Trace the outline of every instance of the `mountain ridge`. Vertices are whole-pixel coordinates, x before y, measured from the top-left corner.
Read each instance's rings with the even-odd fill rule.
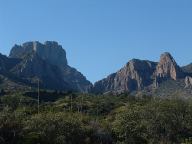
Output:
[[[185,78],[185,85],[192,85],[189,73],[184,72],[183,67],[178,66],[178,65],[170,53],[166,52],[162,54],[161,54],[159,62],[154,62],[146,60],[133,59],[128,62],[125,66],[115,73],[112,74],[101,80],[96,82],[93,87],[93,92],[96,93],[117,93],[115,94],[121,93],[137,91],[141,91],[145,89],[148,89],[149,91],[153,91],[156,89],[158,89],[162,82],[170,80],[174,80],[175,82],[178,80],[182,79],[183,83]]]
[[[19,63],[15,64],[11,69],[7,70],[6,69],[6,73],[10,73],[11,77],[15,77],[21,81],[25,81],[29,86],[35,85],[36,84],[38,79],[40,80],[41,88],[47,89],[64,90],[71,91],[88,92],[92,85],[86,78],[85,76],[84,76],[74,68],[70,67],[68,64],[65,50],[57,42],[51,41],[46,41],[44,44],[37,41],[33,41],[35,42],[27,42],[22,45],[14,45],[10,52],[10,53],[9,57],[6,57],[6,60],[19,59]],[[6,62],[7,61],[3,60],[2,59],[2,67]]]
[[[121,93],[147,90],[150,91],[154,91],[159,88],[161,84],[167,81],[171,80],[176,83],[179,81],[183,87],[184,84],[186,86],[182,88],[190,88],[192,85],[192,64],[182,67],[178,65],[170,53],[168,52],[161,54],[159,62],[155,62],[147,60],[133,59],[127,62],[125,66],[116,72],[111,74],[105,78],[98,81],[93,84],[87,80],[85,76],[75,69],[69,66],[66,55],[66,51],[57,42],[53,41],[48,41],[41,43],[37,41],[31,42],[26,42],[21,45],[14,45],[10,52],[9,57],[0,54],[0,74],[4,81],[8,81],[14,85],[9,86],[16,88],[15,83],[22,88],[22,83],[26,88],[26,86],[33,87],[36,85],[38,79],[40,80],[41,88],[46,89],[83,92],[87,92],[99,94],[100,93]],[[0,87],[1,88],[5,88],[1,86],[4,85],[1,80]]]

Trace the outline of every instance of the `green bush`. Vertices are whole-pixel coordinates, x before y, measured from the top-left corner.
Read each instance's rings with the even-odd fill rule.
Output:
[[[117,114],[114,121],[112,125],[113,126],[112,130],[114,134],[116,139],[120,142],[131,143],[181,143],[183,139],[188,138],[192,136],[192,110],[190,105],[186,102],[179,100],[163,100],[161,101],[154,101],[143,104],[137,103],[133,105],[127,105],[125,109],[125,106],[121,112],[122,113]]]

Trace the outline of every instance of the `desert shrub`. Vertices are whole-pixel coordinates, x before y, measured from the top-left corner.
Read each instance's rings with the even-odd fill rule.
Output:
[[[138,103],[124,107],[121,113],[117,114],[114,121],[112,125],[113,126],[112,130],[114,134],[115,139],[119,142],[128,143],[181,143],[183,139],[188,138],[192,136],[192,113],[190,104],[181,100],[163,100],[159,101],[153,101],[142,104]]]

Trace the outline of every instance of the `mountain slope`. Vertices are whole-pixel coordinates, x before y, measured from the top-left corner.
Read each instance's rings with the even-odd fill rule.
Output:
[[[97,93],[104,92],[112,91],[121,92],[137,90],[140,90],[149,85],[152,84],[152,75],[154,72],[155,68],[157,64],[155,62],[145,61],[134,59],[129,62],[121,69],[116,73],[115,73],[100,81],[96,82],[94,86],[93,91]]]
[[[163,53],[160,58],[160,60],[156,68],[156,73],[155,75],[160,78],[168,78],[168,79],[170,78],[174,80],[178,80],[176,79],[181,78],[185,75],[184,74],[182,70],[177,64],[173,57],[172,58],[171,54],[166,52],[167,53]]]
[[[4,72],[8,71],[12,68],[21,61],[20,60],[20,59],[15,58],[11,59],[10,59],[5,56],[1,54],[0,55],[0,72]]]
[[[188,65],[182,67],[182,70],[188,75],[192,76],[192,63]]]
[[[75,69],[71,67],[67,64],[66,51],[56,42],[47,41],[43,44],[36,42],[27,42],[20,46],[16,44],[12,49],[8,58],[4,56],[4,60],[0,64],[2,71],[5,71],[5,73],[9,73],[9,77],[19,82],[24,82],[24,85],[33,86],[37,83],[37,80],[41,80],[40,81],[41,88],[59,90],[75,91],[84,92],[88,92],[92,85],[82,74]],[[16,62],[8,68],[5,67],[6,63],[10,61],[14,61],[18,60],[16,64]]]
[[[107,92],[120,93],[138,91],[143,91],[141,90],[147,89],[151,92],[155,89],[157,89],[161,84],[162,83],[169,80],[172,80],[176,82],[179,79],[184,79],[185,74],[182,70],[177,64],[171,54],[166,52],[161,55],[159,63],[142,60],[136,60],[134,59],[128,62],[127,65],[114,74],[110,75],[106,78],[95,83],[93,88],[93,92],[96,93],[109,93]]]

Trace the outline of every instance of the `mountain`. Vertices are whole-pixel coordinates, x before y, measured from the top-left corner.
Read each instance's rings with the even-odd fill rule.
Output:
[[[176,62],[170,53],[166,52],[161,55],[159,62],[153,62],[145,60],[140,60],[134,59],[130,61],[121,69],[115,73],[114,73],[103,79],[95,83],[92,90],[95,93],[110,93],[108,92],[117,93],[121,93],[139,91],[146,92],[146,91],[151,93],[154,92],[158,93],[160,95],[164,94],[168,94],[171,90],[178,90],[185,91],[186,86],[191,84],[192,86],[192,81],[191,83],[192,78],[184,72],[182,68],[178,66]],[[168,85],[167,87],[163,89],[166,92],[161,94],[163,85]],[[175,83],[170,85],[169,86],[170,83]],[[190,95],[192,94],[189,90]]]
[[[192,63],[183,67],[182,68],[183,72],[185,72],[187,76],[188,75],[192,76]]]
[[[170,78],[174,80],[178,80],[176,79],[181,78],[185,75],[184,74],[182,70],[177,64],[174,59],[171,55],[172,54],[165,52],[167,53],[162,54],[160,58],[160,60],[156,68],[156,72],[155,75],[160,78],[168,78],[168,79]]]
[[[157,65],[155,62],[145,61],[134,59],[129,62],[121,69],[116,73],[110,75],[106,78],[100,81],[96,82],[94,86],[93,91],[97,93],[104,92],[114,91],[119,92],[131,91],[136,90],[140,90],[149,85],[152,84],[153,80],[152,79],[152,74],[154,73],[156,65]]]
[[[59,90],[66,91],[89,92],[98,94],[101,93],[112,93],[116,94],[123,93],[131,93],[154,94],[160,96],[166,96],[170,94],[176,93],[185,96],[192,96],[192,64],[182,67],[178,65],[170,53],[166,52],[161,55],[159,62],[154,62],[146,60],[132,59],[122,68],[120,70],[97,82],[93,85],[79,72],[76,69],[69,66],[67,60],[66,55],[66,51],[58,43],[53,41],[49,41],[42,43],[36,41],[32,42],[27,42],[21,45],[14,45],[10,52],[10,54],[8,57],[0,54],[0,89],[15,90],[24,90],[37,87],[37,82],[40,81],[40,85],[42,89]]]
[[[43,60],[50,64],[55,65],[59,67],[65,67],[67,64],[66,51],[62,48],[63,47],[56,42],[52,41],[47,41],[43,44],[39,43],[41,42],[34,41],[36,42],[27,42],[22,45],[23,46],[17,45],[15,45],[11,50],[9,57],[12,58],[22,58],[27,55],[28,55],[33,52],[34,52]]]
[[[4,56],[0,56],[0,64],[2,71],[0,72],[5,78],[5,73],[10,75],[6,77],[12,81],[16,81],[16,83],[21,83],[25,86],[27,85],[31,87],[36,86],[37,80],[41,80],[40,81],[41,88],[58,90],[75,91],[84,92],[88,92],[92,86],[92,84],[79,72],[75,69],[69,66],[67,61],[66,54],[65,50],[56,42],[48,41],[43,44],[39,42],[35,41],[36,42],[27,42],[22,45],[15,45],[11,50],[9,57]]]

